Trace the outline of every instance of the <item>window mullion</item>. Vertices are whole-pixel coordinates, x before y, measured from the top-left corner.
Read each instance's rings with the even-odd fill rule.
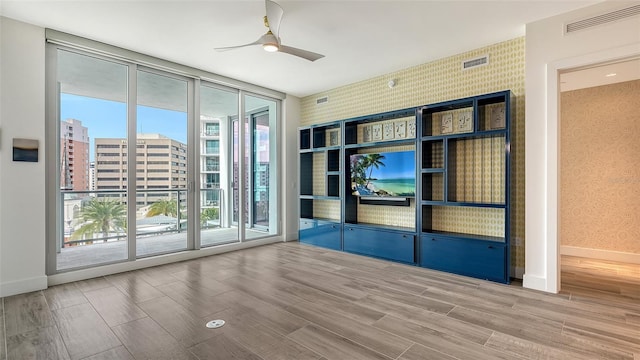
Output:
[[[136,218],[137,186],[136,182],[137,140],[137,68],[135,64],[128,64],[128,82],[127,87],[128,91],[127,98],[127,189],[126,193],[127,205],[127,230],[128,260],[133,262],[136,258],[136,230]]]

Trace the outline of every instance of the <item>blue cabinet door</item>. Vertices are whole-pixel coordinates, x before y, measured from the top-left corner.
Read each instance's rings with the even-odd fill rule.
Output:
[[[367,255],[407,263],[415,263],[414,245],[415,237],[413,234],[380,230],[366,229],[350,226],[345,226],[344,237],[344,251]]]
[[[509,279],[506,267],[506,247],[504,243],[479,240],[431,235],[422,235],[420,246],[420,266],[443,271],[490,280],[507,283]]]
[[[304,243],[337,250],[342,250],[341,241],[341,223],[322,220],[306,219],[300,219],[299,237],[299,241]]]

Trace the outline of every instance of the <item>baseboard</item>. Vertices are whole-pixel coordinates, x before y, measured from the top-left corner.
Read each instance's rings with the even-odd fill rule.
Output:
[[[41,276],[35,277],[13,281],[0,283],[0,298],[34,291],[42,290],[47,288],[47,276]]]
[[[546,292],[550,292],[554,293],[558,291],[555,290],[550,290],[547,285],[548,285],[548,279],[545,277],[528,275],[524,273],[523,278],[523,287],[526,288]]]
[[[607,250],[566,246],[560,246],[560,254],[564,255],[580,257],[603,260],[615,261],[636,264],[640,264],[640,254]]]

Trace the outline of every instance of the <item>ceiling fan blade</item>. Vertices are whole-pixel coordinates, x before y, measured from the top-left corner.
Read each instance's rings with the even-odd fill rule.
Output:
[[[324,57],[324,55],[305,50],[287,46],[283,45],[280,45],[278,51],[281,52],[300,57],[313,62],[323,57]]]
[[[263,44],[263,40],[264,36],[261,36],[259,39],[251,43],[236,46],[224,47],[215,48],[216,51],[226,51],[244,47],[249,46],[258,45]]]
[[[275,2],[270,0],[265,0],[266,6],[266,14],[271,32],[277,37],[279,37],[279,30],[280,24],[282,20],[283,14],[283,10],[281,6]]]

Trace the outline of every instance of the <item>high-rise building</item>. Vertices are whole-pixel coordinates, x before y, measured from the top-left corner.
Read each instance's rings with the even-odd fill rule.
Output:
[[[143,206],[176,195],[169,192],[159,192],[154,190],[169,189],[187,189],[187,145],[159,134],[138,134],[136,148],[136,168],[137,206]],[[95,138],[95,190],[127,190],[127,148],[126,139],[118,138]]]
[[[61,150],[60,172],[61,176],[60,183],[61,188],[65,190],[89,190],[89,152],[90,148],[89,141],[88,128],[82,125],[82,121],[75,119],[66,119],[61,122],[61,141],[60,152]]]
[[[220,199],[220,194],[219,190],[212,190],[221,188],[221,131],[219,119],[205,116],[201,116],[201,138],[200,136],[201,146],[200,166],[201,174],[200,181],[202,189],[212,189],[210,190],[201,192],[202,196],[201,203],[202,207],[218,206]]]
[[[95,161],[91,161],[89,165],[89,190],[95,190]]]

